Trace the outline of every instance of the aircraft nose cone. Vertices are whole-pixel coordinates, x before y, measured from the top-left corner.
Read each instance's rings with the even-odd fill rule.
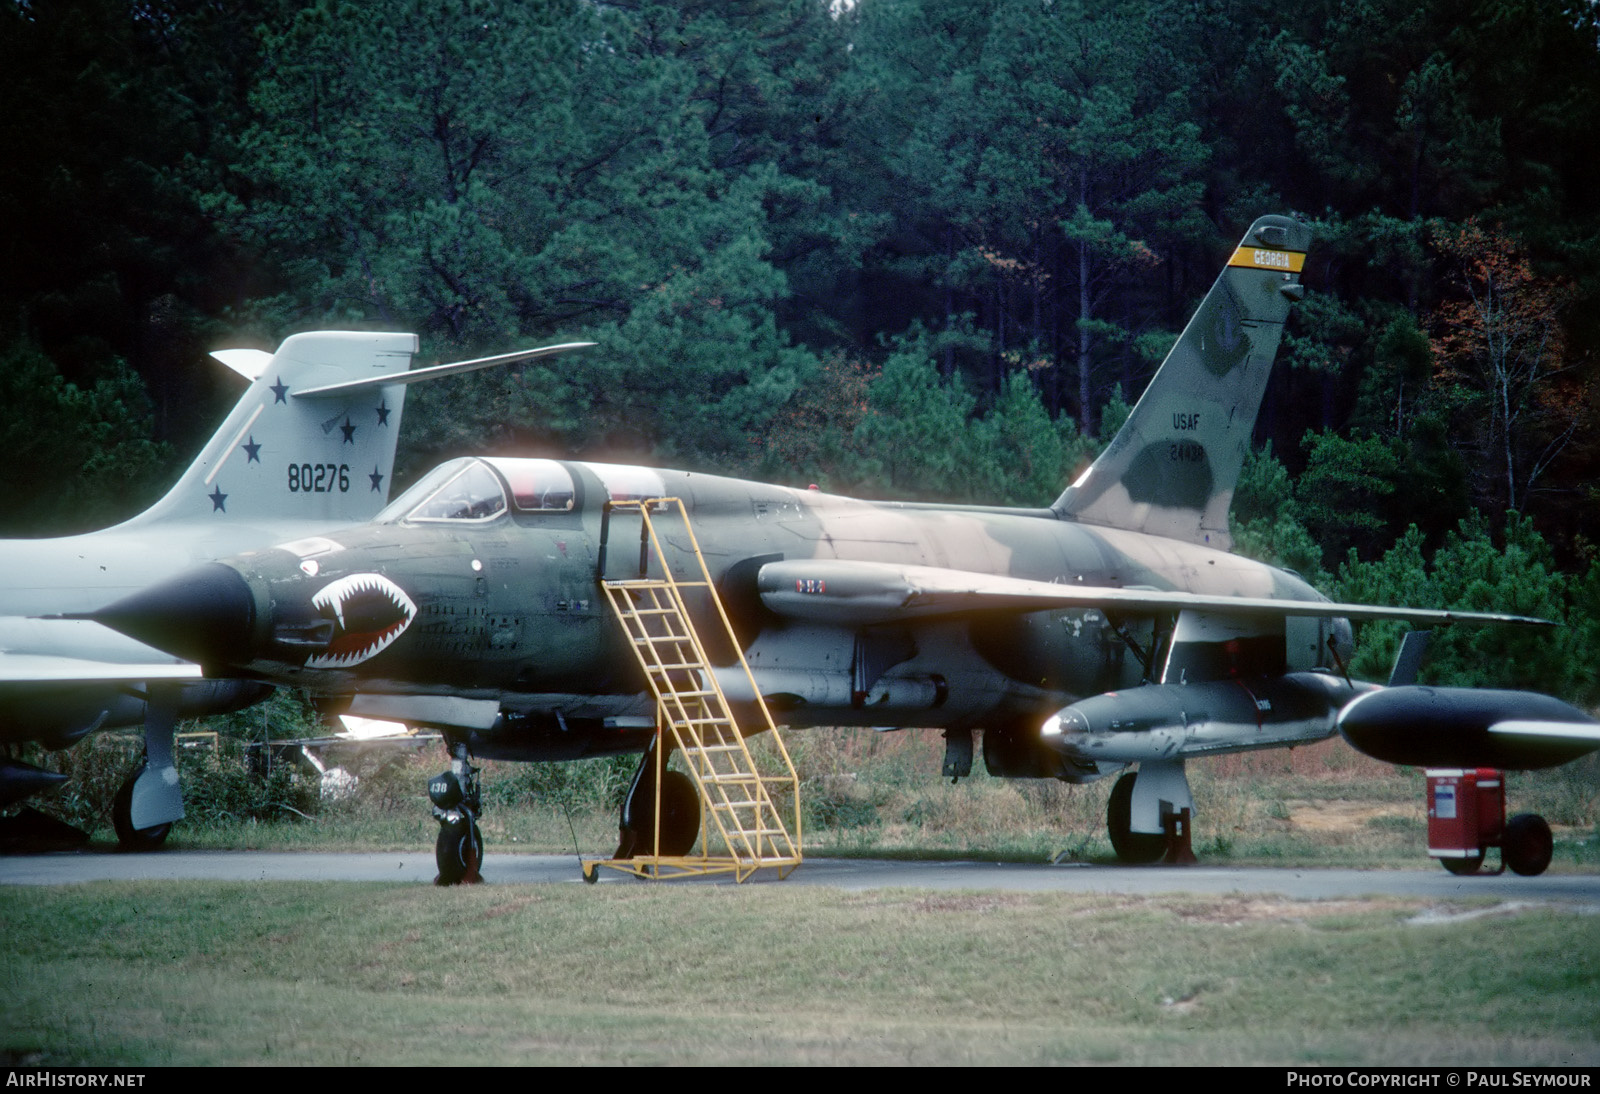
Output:
[[[88,615],[88,617],[146,644],[205,666],[247,664],[251,659],[251,637],[256,618],[255,601],[247,582],[237,570],[220,563],[210,563],[163,581]]]

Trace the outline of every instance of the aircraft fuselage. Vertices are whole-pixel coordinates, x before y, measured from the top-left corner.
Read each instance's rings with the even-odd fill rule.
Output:
[[[767,563],[825,560],[927,567],[1088,588],[1172,590],[1217,596],[1317,600],[1319,595],[1296,576],[1231,554],[1169,539],[1059,520],[1051,511],[881,503],[709,475],[595,464],[493,460],[458,462],[496,471],[479,485],[505,489],[482,517],[462,486],[414,489],[383,520],[224,560],[236,578],[209,567],[221,590],[193,594],[219,611],[216,642],[207,646],[187,604],[180,615],[201,640],[179,633],[152,636],[219,675],[246,675],[329,695],[355,695],[358,713],[384,715],[384,697],[409,697],[391,713],[473,733],[478,753],[544,759],[550,733],[531,733],[520,746],[497,714],[571,726],[649,717],[644,682],[596,583],[638,573],[639,521],[602,518],[608,497],[668,496],[681,498],[760,691],[787,724],[990,729],[1039,721],[1068,702],[1146,679],[1159,621],[1082,608],[1021,612],[971,611],[883,622],[819,621],[780,615],[763,603],[756,577]],[[1273,664],[1244,666],[1241,671],[1278,672],[1324,665],[1323,627],[1312,625],[1303,641],[1279,645]],[[537,464],[562,480],[558,503],[523,497],[535,510],[511,503],[519,467]],[[662,546],[676,577],[698,574],[688,537],[668,529]],[[732,650],[712,642],[712,662],[733,665]],[[723,682],[735,701],[749,688],[730,673]],[[690,610],[710,618],[704,596]]]

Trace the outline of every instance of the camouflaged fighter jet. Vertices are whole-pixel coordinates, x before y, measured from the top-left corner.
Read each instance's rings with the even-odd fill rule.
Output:
[[[94,618],[218,673],[351,697],[351,712],[443,729],[459,783],[470,783],[469,757],[558,760],[645,750],[652,740],[654,701],[596,582],[630,550],[603,540],[608,501],[682,498],[758,688],[781,722],[794,726],[926,727],[944,730],[947,775],[969,773],[977,729],[991,774],[1085,782],[1120,773],[1108,810],[1111,842],[1124,860],[1155,859],[1192,802],[1184,768],[1189,758],[1320,740],[1334,733],[1336,713],[1363,688],[1341,672],[1351,648],[1350,618],[1509,619],[1330,603],[1295,574],[1229,553],[1228,510],[1288,309],[1297,298],[1310,230],[1294,220],[1270,215],[1254,223],[1110,447],[1047,509],[874,502],[689,472],[538,459],[464,458],[439,466],[367,525],[310,537],[192,571],[93,614]],[[457,792],[439,846],[441,878],[470,875],[478,852],[475,794]],[[700,826],[692,791],[663,812],[662,852],[687,853]],[[649,846],[651,780],[638,779],[623,815],[624,841]],[[685,537],[667,538],[674,571],[694,565]],[[722,682],[731,699],[752,698],[731,671]]]
[[[250,384],[224,422],[171,490],[150,509],[113,528],[67,538],[0,540],[0,743],[41,742],[49,749],[63,749],[96,729],[145,723],[146,756],[116,797],[112,821],[124,848],[158,846],[184,809],[172,758],[174,719],[240,709],[269,692],[258,680],[202,679],[199,669],[92,622],[40,616],[94,607],[207,560],[372,518],[386,503],[407,384],[577,348],[558,346],[411,370],[418,339],[409,333],[313,332],[290,336],[275,353],[246,349],[213,353]],[[10,759],[0,760],[0,808],[64,781],[64,776]]]

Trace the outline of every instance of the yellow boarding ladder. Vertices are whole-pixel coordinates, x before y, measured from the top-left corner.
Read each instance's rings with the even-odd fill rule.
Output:
[[[584,878],[592,882],[599,866],[657,879],[731,872],[740,883],[762,867],[775,867],[781,879],[801,863],[799,778],[750,672],[714,586],[682,501],[676,497],[608,502],[602,537],[600,583],[643,669],[657,703],[657,733],[654,780],[655,842],[634,858],[583,861]],[[766,730],[783,771],[763,774],[758,767],[714,672],[685,604],[685,591],[702,589],[748,681],[759,723],[754,731]],[[659,853],[665,760],[673,747],[681,752],[702,805],[699,855],[666,855]],[[637,514],[641,521],[638,577],[606,579],[605,545],[613,515]],[[695,569],[684,579],[675,578],[658,534],[657,523],[674,512],[681,525]]]

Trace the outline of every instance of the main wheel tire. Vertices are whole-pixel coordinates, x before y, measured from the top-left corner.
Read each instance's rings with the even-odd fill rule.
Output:
[[[1464,876],[1476,874],[1479,870],[1484,858],[1483,852],[1479,851],[1475,856],[1463,857],[1447,857],[1439,860],[1445,869],[1453,875]]]
[[[656,822],[655,785],[651,777],[640,783],[625,807],[625,815],[630,822],[620,826],[617,859],[656,855],[675,857],[686,855],[692,850],[700,832],[700,797],[690,777],[680,772],[669,770],[661,775],[661,836],[658,849],[654,827]]]
[[[1550,864],[1553,854],[1553,838],[1549,825],[1541,816],[1534,814],[1518,814],[1508,821],[1502,839],[1502,860],[1514,873],[1524,876],[1535,876],[1544,872]]]
[[[664,856],[681,856],[689,854],[698,838],[700,829],[700,802],[699,795],[690,777],[680,772],[670,770],[663,773],[660,791],[660,853]]]
[[[446,886],[460,883],[466,879],[477,880],[482,857],[482,836],[475,822],[465,826],[441,826],[436,843],[436,861],[438,872],[436,884]]]
[[[120,787],[113,800],[112,821],[120,851],[132,853],[150,852],[160,848],[170,833],[171,823],[164,823],[142,829],[134,828],[131,815],[133,794],[136,782],[146,769],[147,763],[142,757],[138,765]]]
[[[1151,864],[1161,859],[1165,851],[1165,835],[1133,832],[1131,828],[1131,804],[1137,773],[1128,773],[1119,777],[1113,788],[1108,805],[1107,824],[1111,844],[1119,860],[1129,864]]]

